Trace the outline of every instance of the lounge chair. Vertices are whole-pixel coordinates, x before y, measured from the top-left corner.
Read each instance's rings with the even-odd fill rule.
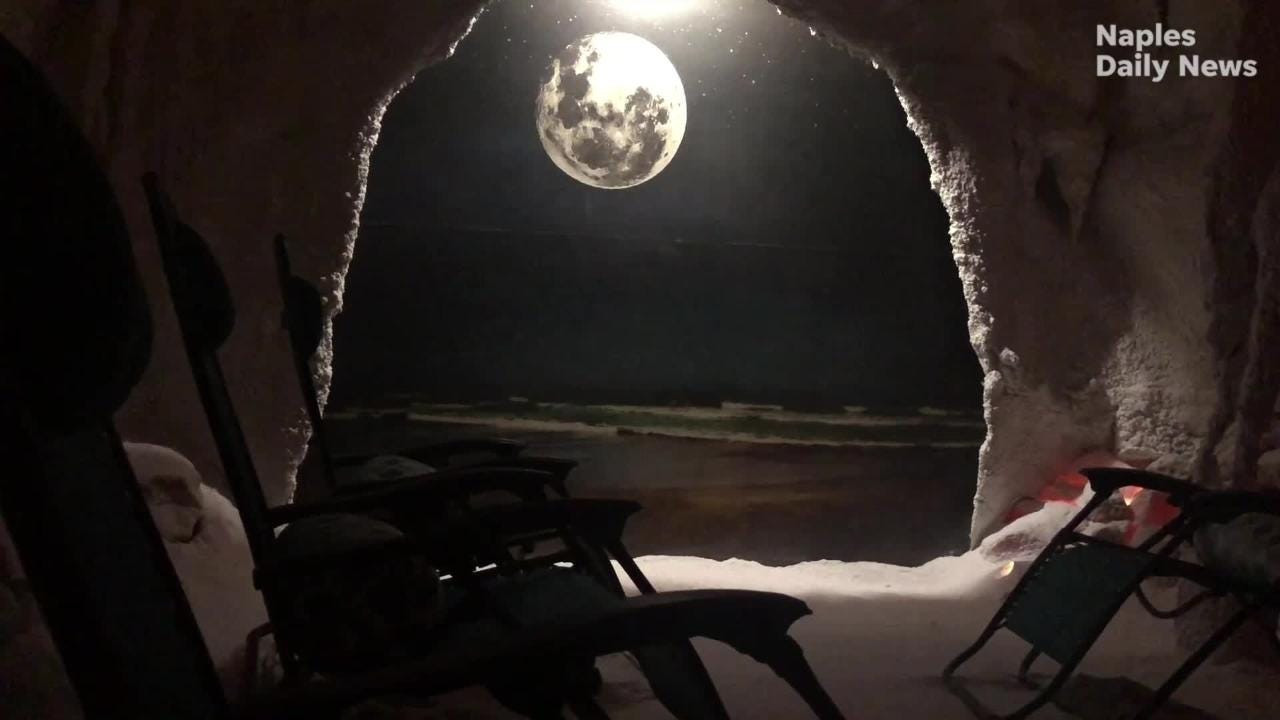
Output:
[[[144,179],[184,343],[232,492],[242,515],[288,688],[276,698],[293,709],[338,705],[392,691],[429,695],[471,685],[484,685],[506,706],[531,718],[554,718],[566,703],[581,717],[606,717],[592,698],[593,658],[626,650],[636,654],[659,700],[680,718],[727,718],[713,684],[687,640],[698,635],[720,640],[764,663],[789,683],[821,718],[842,717],[786,630],[809,610],[802,601],[784,595],[750,591],[656,592],[621,544],[621,531],[634,503],[561,499],[510,504],[416,525],[408,535],[368,514],[391,511],[405,523],[416,509],[441,500],[437,483],[407,483],[321,502],[268,508],[222,377],[216,352],[232,329],[234,312],[222,274],[203,239],[177,217],[152,175]],[[474,557],[496,553],[537,533],[554,532],[566,542],[570,568],[514,560],[494,571],[478,570]],[[583,548],[607,550],[645,595],[626,599],[614,571]],[[509,479],[539,474],[533,469],[480,467],[441,471],[470,480],[499,470]],[[465,495],[473,486],[460,482],[449,492]],[[269,702],[261,706],[268,715],[277,707]]]
[[[1039,554],[974,644],[950,662],[942,673],[949,686],[978,716],[993,717],[953,674],[1001,629],[1009,630],[1032,645],[1016,673],[1021,683],[1038,688],[1028,675],[1034,663],[1043,654],[1060,664],[1057,672],[1030,701],[1002,718],[1026,718],[1053,698],[1127,600],[1134,596],[1151,615],[1165,620],[1184,615],[1208,598],[1232,596],[1240,607],[1185,659],[1137,713],[1135,720],[1149,718],[1204,661],[1244,623],[1264,609],[1280,609],[1280,577],[1275,569],[1227,557],[1222,540],[1234,522],[1247,515],[1268,519],[1280,542],[1280,499],[1259,493],[1209,492],[1176,478],[1138,470],[1098,468],[1082,470],[1095,494]],[[1165,495],[1181,512],[1135,548],[1083,533],[1081,527],[1121,489],[1134,487]],[[1143,582],[1152,578],[1175,578],[1196,584],[1201,591],[1179,605],[1168,610],[1157,608],[1143,588]],[[1199,551],[1200,563],[1182,559],[1179,552],[1191,544]]]
[[[495,438],[466,438],[414,447],[392,449],[387,453],[338,455],[332,452],[313,379],[311,363],[323,337],[323,304],[320,294],[313,285],[293,272],[286,240],[283,235],[277,235],[273,242],[277,266],[277,272],[283,303],[282,322],[289,340],[290,350],[311,428],[311,450],[316,453],[327,489],[332,494],[369,489],[373,485],[397,482],[406,478],[397,473],[381,482],[365,473],[359,482],[341,481],[338,470],[364,465],[381,456],[390,455],[410,460],[402,464],[418,470],[417,476],[424,482],[430,482],[430,470],[460,465],[493,465],[531,469],[548,473],[548,487],[561,497],[569,496],[565,480],[578,463],[569,459],[521,456],[526,446],[514,440]]]

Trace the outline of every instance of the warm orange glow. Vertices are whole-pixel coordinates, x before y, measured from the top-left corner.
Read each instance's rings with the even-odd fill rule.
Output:
[[[1120,492],[1123,500],[1126,506],[1131,506],[1136,499],[1142,492],[1142,488],[1134,487],[1121,488]]]
[[[1089,481],[1081,474],[1072,472],[1058,476],[1053,482],[1043,488],[1039,494],[1038,499],[1045,502],[1066,502],[1074,504],[1078,502],[1082,493]]]
[[[1002,578],[1011,575],[1015,568],[1015,561],[1010,561],[1001,567],[998,573],[998,577]]]
[[[1084,488],[1088,483],[1088,479],[1082,474],[1078,472],[1071,472],[1059,476],[1057,480],[1059,483],[1076,488]]]
[[[1152,495],[1144,518],[1144,524],[1151,527],[1161,527],[1176,518],[1180,513],[1180,509],[1169,502],[1167,496],[1159,493]]]

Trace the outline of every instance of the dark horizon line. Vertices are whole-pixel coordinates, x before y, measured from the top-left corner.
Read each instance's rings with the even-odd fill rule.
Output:
[[[750,406],[773,406],[799,413],[822,413],[850,407],[856,407],[883,412],[930,408],[973,415],[982,415],[982,405],[942,398],[914,401],[865,399],[860,401],[840,400],[797,394],[787,398],[736,398],[709,392],[702,393],[686,391],[629,394],[603,391],[572,393],[559,392],[541,393],[501,392],[494,388],[493,392],[463,396],[422,390],[390,389],[372,393],[362,393],[363,397],[349,397],[342,393],[335,393],[331,399],[333,409],[384,407],[387,402],[432,404],[458,404],[474,406],[499,405],[522,402],[531,404],[610,405],[637,407],[723,407],[726,403]]]
[[[373,223],[361,223],[360,230],[361,235],[365,230],[392,230],[406,233],[423,232],[443,232],[484,236],[528,236],[573,241],[608,241],[634,243],[641,242],[659,242],[693,246],[795,251],[840,254],[854,252],[854,246],[832,245],[797,245],[727,240],[690,239],[681,233],[672,233],[677,237],[662,237],[655,233],[645,234],[628,234],[577,232],[547,228],[527,230],[477,225],[395,223],[377,222]]]

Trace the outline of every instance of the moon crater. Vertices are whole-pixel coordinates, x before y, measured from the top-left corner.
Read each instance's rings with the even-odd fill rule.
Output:
[[[589,35],[567,46],[551,63],[548,76],[539,93],[537,103],[537,127],[544,149],[560,169],[576,180],[598,188],[617,189],[632,187],[655,177],[671,162],[682,140],[687,120],[685,92],[677,71],[663,52],[643,38],[627,33],[606,32]]]

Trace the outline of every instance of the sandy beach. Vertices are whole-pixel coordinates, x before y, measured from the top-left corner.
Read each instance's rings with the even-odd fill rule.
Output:
[[[884,562],[908,566],[965,550],[977,460],[976,447],[865,447],[674,437],[589,429],[555,430],[386,419],[353,418],[330,421],[331,441],[338,452],[368,452],[458,437],[501,436],[529,443],[527,454],[571,458],[581,463],[571,476],[570,491],[579,497],[630,498],[645,506],[628,529],[627,538],[634,554],[691,555],[715,559],[744,558],[775,566],[822,559]]]

